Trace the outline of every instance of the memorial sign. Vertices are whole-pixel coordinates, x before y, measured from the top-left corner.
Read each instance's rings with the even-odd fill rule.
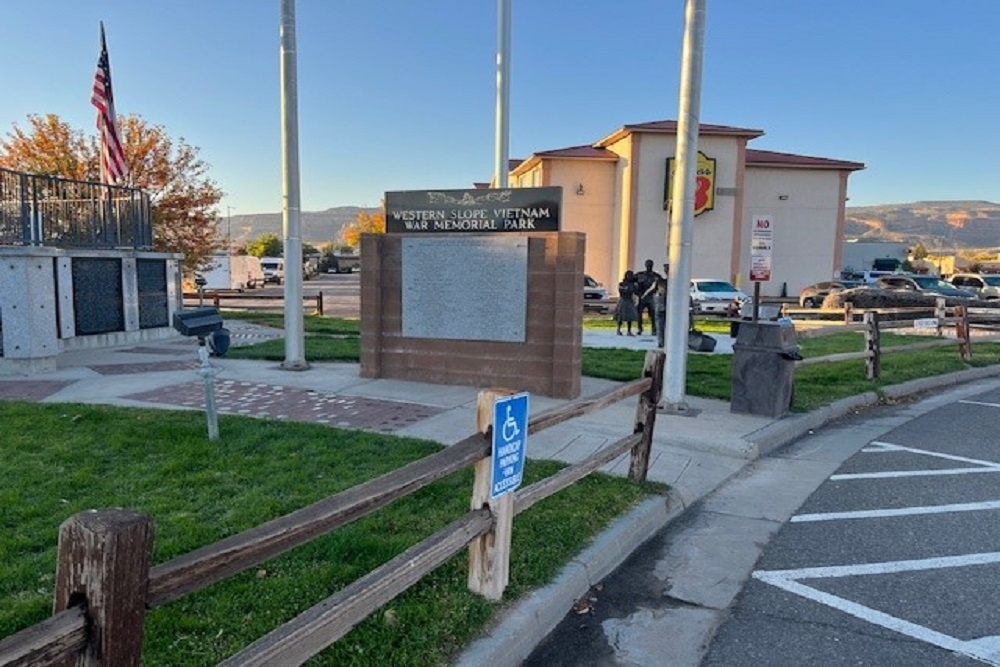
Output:
[[[562,187],[540,187],[533,188],[409,191],[385,192],[386,231],[390,233],[523,232],[559,232]]]

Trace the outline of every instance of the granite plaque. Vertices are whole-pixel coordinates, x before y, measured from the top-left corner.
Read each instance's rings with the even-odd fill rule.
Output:
[[[528,238],[524,237],[498,236],[454,237],[436,236],[423,238],[403,238],[402,243],[402,334],[406,337],[511,342],[526,342]]]
[[[122,280],[122,260],[113,258],[81,258],[73,258],[72,266],[73,298],[76,328],[75,335],[89,335],[125,331],[123,304],[124,300]]]
[[[385,192],[386,231],[390,233],[450,233],[473,232],[479,233],[559,231],[562,187],[416,191]]]

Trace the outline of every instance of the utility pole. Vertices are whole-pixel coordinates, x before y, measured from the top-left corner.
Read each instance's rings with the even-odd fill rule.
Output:
[[[666,340],[666,367],[664,375],[664,389],[661,407],[664,411],[682,414],[688,411],[685,395],[689,317],[691,262],[702,70],[704,43],[706,0],[686,0],[685,13],[685,27],[683,39],[677,132],[677,166],[671,187],[671,201],[668,237],[668,258],[670,269],[667,297]]]
[[[283,233],[285,274],[284,297],[285,355],[282,368],[288,370],[303,370],[309,368],[304,356],[304,323],[302,299],[303,268],[300,229],[300,190],[297,103],[297,73],[295,0],[281,0],[280,59],[283,182]]]
[[[231,211],[233,207],[227,205],[227,254],[232,256],[233,250],[231,228]]]

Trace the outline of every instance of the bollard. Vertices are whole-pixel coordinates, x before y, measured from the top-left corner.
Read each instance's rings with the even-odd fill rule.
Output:
[[[204,383],[205,405],[208,435],[210,441],[217,441],[219,437],[218,418],[215,399],[214,382],[218,369],[211,365],[209,361],[209,354],[205,337],[199,337],[198,357],[201,362],[198,372]]]

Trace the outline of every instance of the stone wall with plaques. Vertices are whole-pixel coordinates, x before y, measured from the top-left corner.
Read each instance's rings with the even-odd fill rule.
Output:
[[[366,235],[362,238],[361,311],[361,375],[482,387],[501,387],[564,399],[579,396],[581,356],[585,235],[574,231],[510,235],[468,234],[400,234]]]

